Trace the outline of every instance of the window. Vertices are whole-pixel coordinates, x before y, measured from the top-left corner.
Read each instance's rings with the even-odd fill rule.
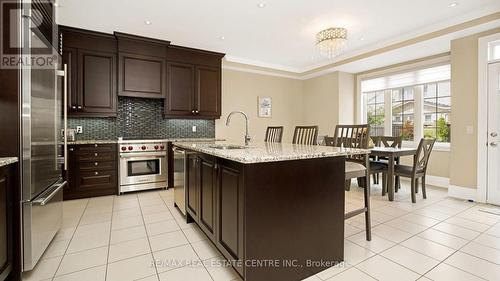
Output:
[[[385,111],[384,94],[383,90],[378,92],[368,93],[367,96],[367,121],[370,125],[371,134],[374,135],[384,134]]]
[[[424,85],[424,113],[426,116],[430,116],[430,120],[425,119],[424,126],[424,137],[432,138],[436,138],[436,141],[441,142],[450,142],[450,121],[451,108],[450,85],[449,81]]]
[[[401,136],[406,142],[417,142],[421,137],[436,138],[436,142],[449,143],[451,139],[451,125],[450,121],[451,105],[450,74],[450,65],[442,65],[400,74],[392,75],[365,80],[361,82],[362,109],[364,122],[370,124],[371,135],[376,136],[384,135]]]
[[[413,89],[410,87],[406,87],[400,89],[392,90],[392,136],[402,136],[402,140],[413,141],[414,139],[414,102]]]

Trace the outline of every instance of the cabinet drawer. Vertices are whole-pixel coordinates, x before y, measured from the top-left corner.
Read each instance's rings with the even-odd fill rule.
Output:
[[[89,187],[96,188],[106,186],[116,186],[116,173],[112,171],[80,171],[80,188],[84,188]]]
[[[116,144],[92,144],[88,145],[79,145],[79,151],[84,152],[106,152],[104,151],[112,152],[116,152],[117,146]]]
[[[92,161],[90,162],[103,161],[115,161],[116,155],[116,153],[114,152],[91,151],[86,152],[80,151],[79,154],[79,161],[82,162],[87,162]]]
[[[83,162],[79,164],[80,170],[81,171],[97,171],[108,170],[112,170],[116,169],[116,165],[114,164],[117,162],[101,161],[95,161],[93,162]]]

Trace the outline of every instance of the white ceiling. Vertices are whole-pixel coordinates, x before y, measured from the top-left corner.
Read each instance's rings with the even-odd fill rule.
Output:
[[[67,25],[110,33],[118,31],[167,40],[175,44],[227,53],[227,60],[298,72],[302,72],[312,68],[334,62],[321,56],[315,48],[314,39],[315,34],[322,29],[333,26],[340,26],[348,29],[348,42],[343,55],[338,60],[372,49],[427,33],[485,15],[500,11],[500,1],[492,0],[324,0],[157,0],[59,0],[57,23]],[[259,8],[258,3],[266,3],[266,8]],[[449,7],[450,3],[457,1],[457,7]],[[152,25],[145,25],[145,20],[151,21]]]

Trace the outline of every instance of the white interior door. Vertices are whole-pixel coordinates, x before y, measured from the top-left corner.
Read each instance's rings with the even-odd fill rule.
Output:
[[[488,155],[487,172],[488,178],[487,203],[498,205],[500,205],[500,62],[495,63],[488,64]]]

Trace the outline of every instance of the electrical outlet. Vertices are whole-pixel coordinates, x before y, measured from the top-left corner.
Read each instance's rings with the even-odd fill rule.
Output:
[[[192,126],[192,132],[196,132],[197,130],[197,126]]]
[[[78,134],[82,134],[83,132],[83,126],[77,126],[76,129],[76,133]]]

